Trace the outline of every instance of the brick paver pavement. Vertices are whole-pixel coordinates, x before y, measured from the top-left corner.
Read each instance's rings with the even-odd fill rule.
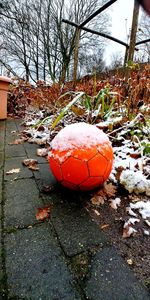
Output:
[[[12,120],[0,121],[0,212],[1,216],[0,221],[0,231],[1,235],[0,246],[0,299],[25,300],[96,300],[146,300],[150,299],[147,289],[137,280],[132,272],[114,248],[110,246],[109,242],[105,235],[93,221],[82,205],[79,195],[71,191],[65,192],[59,189],[46,196],[42,191],[42,186],[51,184],[55,181],[49,169],[48,162],[43,158],[35,156],[37,145],[26,143],[18,145],[9,145],[9,143],[17,137],[17,131],[20,130],[19,120]],[[50,219],[44,222],[38,222],[35,217],[37,208],[51,203],[53,206]],[[22,160],[26,158],[34,158],[38,159],[40,170],[33,172],[22,165]],[[6,175],[6,172],[14,168],[20,168],[20,172],[16,174]]]

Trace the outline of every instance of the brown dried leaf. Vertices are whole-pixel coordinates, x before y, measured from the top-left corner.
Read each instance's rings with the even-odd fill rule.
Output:
[[[29,169],[33,171],[38,171],[39,169],[40,168],[36,165],[32,165],[32,164],[28,166]]]
[[[120,167],[116,168],[117,173],[116,173],[115,177],[117,181],[119,181],[120,177],[121,174],[124,169],[123,167],[119,166]]]
[[[111,183],[105,183],[104,186],[104,190],[107,196],[110,197],[114,197],[116,194],[117,189],[116,186],[115,186]]]
[[[33,165],[38,163],[39,162],[35,159],[26,159],[22,161],[22,164],[26,166],[29,166],[30,164],[34,164]]]
[[[28,139],[28,142],[31,143],[35,143],[39,145],[45,145],[46,143],[46,139],[44,138],[32,138]]]
[[[131,259],[127,259],[127,263],[130,265],[133,265],[133,260]]]
[[[26,159],[22,161],[22,164],[26,166],[31,170],[35,171],[39,170],[39,169],[38,165],[37,167],[38,161],[34,159]]]
[[[98,216],[100,216],[100,213],[96,210],[94,210],[95,214]]]
[[[6,172],[6,175],[14,174],[15,173],[19,173],[20,172],[20,168],[15,168],[17,169],[12,169]]]
[[[107,224],[103,224],[103,226],[102,224],[100,228],[102,229],[102,230],[107,228],[111,225]]]
[[[141,153],[139,153],[133,152],[135,153],[130,153],[130,157],[136,159],[141,157]]]
[[[51,206],[45,206],[47,207],[38,208],[38,212],[36,214],[36,220],[40,221],[44,221],[46,219],[50,217],[50,212]]]
[[[128,238],[136,232],[136,230],[130,225],[132,224],[129,224],[123,228],[123,238]]]
[[[36,152],[37,156],[44,157],[47,155],[49,150],[47,149],[49,148],[44,148],[40,149],[36,149],[38,150]]]
[[[93,205],[99,205],[104,204],[104,200],[105,200],[103,196],[95,195],[95,196],[91,198],[91,201]]]
[[[44,131],[45,129],[46,128],[42,125],[40,125],[37,129],[37,131]]]
[[[28,139],[24,138],[19,138],[21,139],[17,139],[9,143],[9,145],[15,145],[22,144]]]

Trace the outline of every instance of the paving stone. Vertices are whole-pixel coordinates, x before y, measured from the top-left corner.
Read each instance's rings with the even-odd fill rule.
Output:
[[[17,127],[14,120],[11,120],[7,119],[6,124],[6,134],[9,135],[7,134],[12,134],[12,132],[14,132],[18,131],[17,128]]]
[[[20,138],[19,133],[18,131],[6,131],[5,142],[6,146],[7,146],[11,143],[15,141],[15,140]]]
[[[95,254],[91,262],[91,271],[89,275],[89,278],[86,283],[85,290],[87,298],[91,300],[144,300],[149,300],[150,296],[147,291],[137,280],[132,272],[127,265],[126,265],[121,257],[114,248],[104,248],[103,250]]]
[[[61,203],[54,206],[52,211],[51,218],[52,222],[59,237],[62,246],[67,256],[72,256],[87,250],[88,249],[100,245],[100,246],[106,243],[106,239],[105,234],[101,232],[99,228],[92,220],[89,215],[83,207],[81,203],[78,199],[76,194],[75,200],[70,203]]]
[[[20,144],[16,145],[6,145],[5,150],[5,154],[6,158],[15,157],[27,156],[26,155],[26,154],[23,144]]]
[[[18,179],[29,178],[33,177],[33,173],[32,171],[27,168],[29,167],[23,166],[22,161],[25,159],[27,159],[27,157],[14,157],[12,158],[7,158],[5,161],[4,178],[5,181],[11,181],[15,179]],[[11,170],[14,169],[18,169],[19,167],[20,171],[19,173],[15,173],[7,175],[6,172]]]
[[[42,186],[47,185],[52,185],[56,183],[56,180],[51,171],[48,163],[44,163],[46,164],[41,164],[37,165],[39,166],[39,170],[37,173],[35,170],[34,175],[38,183],[40,190]]]
[[[23,131],[24,130],[24,126],[22,126],[23,120],[21,119],[15,119],[15,123],[18,131]]]
[[[18,180],[9,182],[5,182],[5,227],[22,227],[30,225],[36,223],[35,215],[36,215],[37,208],[43,206],[42,200],[39,197],[39,191],[35,182],[33,179],[22,179]]]
[[[37,226],[27,230],[19,230],[15,233],[7,235],[5,242],[6,244],[6,265],[9,293],[9,297],[18,297],[17,299],[47,300],[77,300],[81,299],[78,293],[71,283],[73,279],[62,256],[61,250],[57,243],[56,239],[53,235],[48,225],[42,224],[41,226]]]
[[[32,158],[38,160],[38,163],[46,163],[47,161],[45,157],[41,157],[36,155],[36,153],[37,149],[41,148],[40,149],[42,148],[36,144],[32,144],[27,142],[25,144],[24,142],[24,147],[26,151],[28,158]]]

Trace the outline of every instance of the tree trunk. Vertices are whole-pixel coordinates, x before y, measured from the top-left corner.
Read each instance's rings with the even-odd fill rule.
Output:
[[[69,58],[65,58],[67,59],[64,59],[62,69],[61,77],[60,81],[62,84],[65,83],[66,79],[66,75],[69,64],[70,59]]]
[[[129,60],[133,61],[134,55],[135,46],[136,40],[136,36],[138,25],[139,9],[139,3],[135,0],[134,1],[134,6],[133,15],[132,24],[131,33],[130,42],[128,56],[128,62]]]
[[[79,45],[80,37],[81,29],[79,28],[77,28],[76,33],[75,42],[74,57],[74,64],[73,79],[73,85],[74,89],[76,85],[77,76],[78,60],[78,55]]]

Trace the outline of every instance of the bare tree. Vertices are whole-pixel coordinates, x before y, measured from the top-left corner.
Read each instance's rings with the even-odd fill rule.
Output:
[[[137,41],[139,42],[144,40],[148,40],[150,37],[150,20],[148,15],[143,12],[140,20],[137,35]],[[139,45],[137,47],[139,50],[137,54],[136,53],[136,58],[142,61],[146,62],[146,61],[150,62],[150,42],[146,42],[146,43]]]
[[[113,70],[123,66],[123,57],[121,53],[120,52],[116,52],[112,54],[111,57],[111,63],[109,68]]]
[[[27,81],[29,81],[30,73],[30,67],[29,69],[31,57],[30,40],[30,32],[29,27],[30,21],[30,17],[28,13],[27,6],[25,6],[18,0],[13,0],[15,1],[10,1],[8,5],[9,5],[8,9],[6,13],[3,17],[3,19],[1,23],[1,27],[3,32],[3,49],[7,50],[8,56],[9,56],[13,58],[16,57],[16,63],[19,62],[21,68],[22,66],[25,70],[25,77]]]
[[[0,12],[0,31],[1,37],[0,46],[1,44],[0,52],[5,51],[7,54],[7,62],[1,55],[2,63],[5,62],[5,67],[9,66],[9,70],[18,66],[16,72],[24,74],[27,81],[31,79],[35,81],[41,79],[45,80],[48,78],[53,81],[57,80],[66,81],[66,75],[69,80],[72,76],[72,62],[75,45],[76,29],[67,24],[62,23],[62,17],[80,23],[92,13],[105,1],[99,0],[72,0],[69,2],[66,0],[37,0],[34,2],[31,0],[10,0],[5,2],[5,7],[2,2],[3,7]],[[101,42],[99,38],[90,35],[82,31],[80,35],[80,44],[79,51],[81,56],[83,52],[81,49],[88,45],[88,49],[92,49],[93,53],[95,52],[93,45],[95,45],[95,49],[99,46]],[[97,25],[99,30],[100,29],[107,32],[106,21],[105,15],[100,18],[97,18],[88,24],[91,26]]]

